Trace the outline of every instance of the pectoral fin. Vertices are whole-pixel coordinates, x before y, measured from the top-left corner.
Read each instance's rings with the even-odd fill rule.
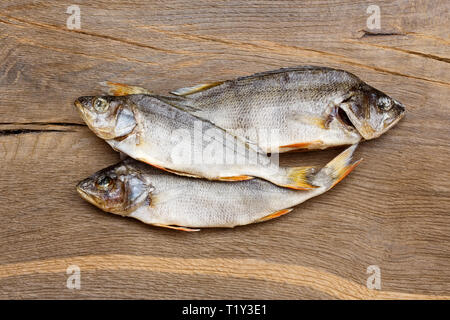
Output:
[[[217,82],[205,84],[201,84],[191,87],[187,87],[178,89],[171,92],[169,93],[179,96],[185,96],[202,91],[219,85],[223,83],[223,81],[219,81],[221,82]]]
[[[154,224],[155,226],[162,227],[175,230],[191,232],[195,232],[200,231],[200,229],[196,229],[180,226],[176,226],[160,224]]]
[[[256,222],[261,222],[273,219],[279,217],[288,213],[292,211],[294,209],[292,208],[287,208],[289,209],[284,209],[273,213],[266,216],[257,220]]]
[[[146,163],[161,170],[172,173],[177,174],[175,175],[185,176],[193,178],[204,178],[202,177],[194,174],[178,171],[169,169],[162,166],[156,165],[149,162],[145,160],[140,158],[141,159],[136,159],[138,160]]]

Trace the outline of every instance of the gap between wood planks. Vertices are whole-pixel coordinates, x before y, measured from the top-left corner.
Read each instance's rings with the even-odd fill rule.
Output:
[[[75,132],[74,128],[81,127],[86,127],[85,124],[72,123],[60,122],[33,122],[25,123],[10,122],[6,123],[0,123],[0,136],[17,135],[32,133],[37,133],[60,132]]]

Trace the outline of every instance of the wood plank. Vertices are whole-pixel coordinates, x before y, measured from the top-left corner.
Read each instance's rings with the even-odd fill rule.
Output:
[[[277,287],[277,299],[287,299],[298,296],[308,299],[314,299],[319,297],[325,299],[335,299],[335,297],[321,293],[307,287],[299,287],[294,285],[274,283],[273,282],[229,277],[224,278],[200,275],[195,276],[164,273],[157,273],[145,271],[113,271],[87,271],[82,274],[81,286],[83,290],[72,290],[60,287],[66,283],[67,276],[63,273],[51,274],[42,274],[7,278],[2,283],[4,289],[0,294],[0,298],[29,299],[53,299],[55,291],[59,291],[59,298],[68,299],[85,299],[105,297],[105,291],[108,292],[108,297],[112,299],[185,299],[189,297],[193,299],[252,299],[256,296],[262,299],[273,299],[273,286]],[[29,285],[19,292],[13,289],[18,281]],[[128,279],[132,277],[136,280],[131,288]],[[100,282],[103,286],[97,286]]]
[[[435,1],[430,5],[423,1],[376,1],[382,11],[382,35],[364,34],[367,1],[242,1],[193,3],[183,0],[170,2],[122,1],[109,2],[97,0],[81,5],[82,30],[66,30],[67,6],[57,1],[3,1],[0,6],[0,157],[3,166],[0,183],[0,298],[214,298],[394,298],[450,297],[450,221],[449,142],[450,98],[448,18],[449,1]],[[74,189],[76,183],[92,173],[119,160],[119,156],[85,127],[72,104],[75,97],[100,93],[99,81],[110,80],[141,85],[160,93],[196,83],[221,80],[277,68],[302,64],[316,64],[345,69],[406,104],[408,112],[406,118],[384,136],[361,144],[356,153],[365,159],[356,170],[332,190],[303,204],[287,215],[269,222],[227,230],[218,229],[189,234],[147,226],[133,220],[106,214],[80,199]],[[283,165],[324,164],[340,152],[335,150],[281,155]],[[82,290],[75,292],[65,288],[65,267],[74,261],[81,264]],[[368,265],[381,266],[382,291],[370,291],[365,288]],[[152,269],[151,264],[166,260],[182,264],[178,268]]]

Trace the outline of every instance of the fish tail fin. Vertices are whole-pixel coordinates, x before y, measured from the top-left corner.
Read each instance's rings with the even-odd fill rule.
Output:
[[[278,174],[267,179],[273,183],[283,187],[299,190],[309,190],[321,187],[321,188],[325,187],[327,190],[332,188],[349,174],[363,159],[352,161],[352,157],[354,152],[357,147],[356,143],[342,152],[331,161],[324,167],[318,171],[315,167],[301,167],[285,168],[283,174]]]
[[[353,160],[352,156],[358,144],[354,144],[342,152],[331,161],[314,176],[313,182],[317,185],[323,186],[330,190],[333,187],[343,179],[363,160],[362,158],[356,161],[351,161]]]
[[[133,94],[153,94],[152,92],[144,88],[137,86],[133,86],[121,83],[116,83],[108,81],[100,82],[100,83],[103,87],[105,92],[109,95],[117,96],[121,96]]]
[[[281,174],[278,174],[267,179],[277,185],[288,188],[299,190],[308,190],[313,189],[318,187],[311,183],[317,170],[315,167],[309,166],[301,167],[284,168]]]

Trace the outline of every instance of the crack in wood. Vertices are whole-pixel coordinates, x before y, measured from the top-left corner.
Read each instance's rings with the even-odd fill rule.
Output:
[[[363,33],[361,37],[358,38],[362,39],[360,38],[373,37],[378,37],[397,36],[405,36],[406,34],[398,32],[391,32],[373,31],[361,30],[359,31]]]
[[[19,125],[17,126],[32,125],[44,126],[48,125],[63,126],[74,126],[85,127],[88,125],[80,123],[62,122],[0,122],[0,125]]]
[[[277,46],[281,48],[288,48],[295,50],[309,52],[327,56],[334,58],[338,57],[343,59],[343,56],[338,55],[323,51],[313,49],[282,45],[277,44],[269,48],[255,43],[234,41],[219,38],[195,35],[190,35],[177,33],[152,27],[145,26],[146,28],[154,31],[173,36],[177,36],[189,40],[199,40],[215,42],[235,47],[236,46],[242,50],[244,46],[253,51],[253,49],[262,49],[276,52],[280,54],[285,54],[281,51],[277,50]],[[192,54],[192,52],[185,52],[159,48],[147,45],[137,42],[115,37],[75,29],[73,30],[68,29],[55,25],[39,23],[2,14],[0,16],[1,16],[27,24],[59,31],[72,32],[93,36],[137,46],[151,49],[168,53],[179,54]],[[335,59],[336,61],[364,68],[399,76],[406,77],[418,80],[427,81],[448,86],[450,83],[442,81],[409,75],[386,69],[367,65],[347,60]],[[436,57],[440,61],[448,62],[448,58]],[[396,33],[378,33],[378,35],[394,35]],[[368,31],[362,30],[364,32],[368,33]],[[376,34],[372,32],[372,36]]]
[[[399,48],[376,44],[365,42],[361,42],[350,40],[345,40],[345,42],[354,43],[375,47],[383,49],[396,51],[404,53],[418,56],[426,58],[444,62],[446,63],[450,63],[450,58],[443,57],[431,54],[416,51]]]
[[[47,129],[49,130],[39,129],[7,129],[5,130],[0,130],[0,136],[18,135],[32,133],[39,133],[58,132],[72,132],[74,131],[67,130]]]
[[[405,32],[406,35],[413,35],[411,36],[422,38],[431,40],[445,44],[450,44],[450,41],[447,40],[433,35],[431,35],[415,32]]]
[[[165,34],[170,36],[177,37],[188,40],[199,40],[215,42],[242,49],[246,49],[251,51],[260,50],[267,50],[282,55],[288,55],[295,54],[300,56],[304,56],[304,54],[297,54],[301,51],[313,53],[331,58],[338,62],[347,64],[375,71],[418,80],[426,81],[443,85],[450,85],[449,83],[443,81],[414,76],[383,68],[367,65],[349,60],[344,56],[324,51],[308,48],[278,44],[268,41],[261,42],[267,45],[261,45],[257,43],[235,41],[218,38],[207,36],[192,35],[159,29],[154,27],[145,26],[144,28],[156,32]],[[286,50],[290,50],[290,52],[286,52]]]
[[[72,32],[91,36],[119,42],[140,47],[173,54],[193,54],[190,52],[167,49],[152,46],[133,41],[128,40],[121,38],[111,36],[82,30],[73,29],[69,29],[56,25],[40,23],[33,21],[28,20],[10,16],[2,14],[0,16],[16,21],[30,25],[53,30],[65,32]],[[1,19],[1,22],[12,25],[16,26],[16,25]]]
[[[67,53],[75,55],[80,55],[84,57],[109,61],[113,62],[118,60],[122,60],[133,63],[141,63],[149,65],[160,65],[157,63],[129,58],[127,57],[111,54],[111,57],[102,56],[98,55],[92,55],[72,50],[67,50],[46,45],[39,43],[39,44],[26,38],[20,38],[13,36],[11,37],[15,38],[19,43],[30,45],[41,48],[52,50],[58,52]]]

